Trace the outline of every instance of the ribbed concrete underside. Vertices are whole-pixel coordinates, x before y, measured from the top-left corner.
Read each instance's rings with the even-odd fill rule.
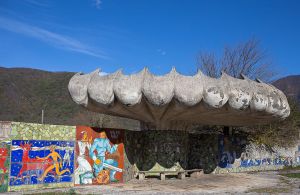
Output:
[[[124,75],[119,71],[109,75],[99,76],[99,70],[83,75],[78,73],[72,77],[69,83],[69,91],[74,101],[88,109],[96,112],[136,119],[146,124],[145,128],[150,129],[155,129],[188,130],[195,124],[218,125],[238,126],[262,124],[267,124],[277,120],[281,120],[289,116],[290,110],[286,96],[279,90],[273,86],[259,81],[252,81],[245,77],[242,79],[237,79],[224,74],[218,79],[208,77],[200,72],[193,76],[186,76],[178,74],[175,69],[163,76],[156,76],[152,74],[146,69],[136,74],[130,75]]]

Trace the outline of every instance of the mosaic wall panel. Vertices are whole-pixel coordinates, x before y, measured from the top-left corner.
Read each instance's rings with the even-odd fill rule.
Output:
[[[218,146],[219,150],[219,162],[218,166],[214,172],[217,173],[240,172],[260,171],[269,170],[277,170],[281,169],[285,166],[295,166],[300,164],[298,160],[299,158],[299,148],[295,147],[287,148],[279,148],[281,147],[272,148],[273,151],[267,150],[266,148],[254,144],[249,142],[246,137],[238,134],[234,134],[232,135],[219,135]]]
[[[204,173],[211,173],[216,167],[218,163],[218,138],[216,135],[212,134],[189,134],[189,138],[188,142],[189,144],[189,148],[188,159],[189,169],[199,169],[199,168],[203,169]]]
[[[13,187],[16,186],[20,186],[22,189],[24,185],[40,185],[38,184],[46,185],[54,183],[73,183],[74,163],[74,141],[63,141],[41,140],[12,140],[11,149],[11,161],[9,181],[9,185]],[[11,188],[16,190],[19,188]]]
[[[253,147],[246,135],[240,132],[236,132],[215,134],[205,134],[189,133],[181,131],[174,131],[158,130],[152,131],[126,131],[125,138],[125,146],[126,156],[124,178],[127,180],[134,178],[139,170],[146,171],[153,171],[189,169],[203,169],[205,173],[221,173],[266,170],[278,170],[285,166],[300,165],[300,148],[286,148],[288,149],[273,148],[274,152],[267,152],[259,147]]]
[[[68,141],[71,140],[75,140],[75,130],[76,130],[75,126],[50,125],[46,124],[23,123],[21,123],[23,122],[12,122],[12,126],[11,139],[18,140],[64,140]]]
[[[188,133],[183,131],[161,130],[152,130],[150,131],[126,131],[125,138],[126,138],[125,147],[126,154],[127,160],[125,165],[127,172],[125,176],[131,178],[138,170],[145,171],[175,171],[185,169],[187,169],[188,164],[187,161],[187,155],[189,150]]]
[[[10,160],[10,141],[5,141],[7,142],[0,141],[0,192],[6,192],[8,188],[8,176]]]
[[[124,146],[123,142],[124,138],[124,131],[120,130],[110,129],[104,129],[94,128],[83,126],[77,126],[76,133],[76,155],[75,185],[93,184],[97,185],[102,184],[107,184],[113,182],[123,182],[124,155]]]
[[[173,170],[201,168],[207,173],[219,173],[279,169],[284,166],[300,164],[300,148],[282,149],[278,148],[270,154],[251,144],[243,134],[235,133],[211,134],[191,134],[181,131],[143,131],[137,132],[112,129],[104,129],[79,126],[46,125],[29,123],[13,122],[0,122],[0,192],[11,191],[24,191],[36,188],[71,187],[75,185],[90,184],[95,185],[126,181],[134,178],[138,170]]]

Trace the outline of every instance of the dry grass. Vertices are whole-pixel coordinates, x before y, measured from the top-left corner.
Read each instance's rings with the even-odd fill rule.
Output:
[[[267,193],[271,194],[284,193],[288,193],[292,191],[288,188],[279,188],[275,187],[277,188],[273,187],[265,187],[263,188],[259,188],[251,189],[248,191],[246,192],[259,193]]]

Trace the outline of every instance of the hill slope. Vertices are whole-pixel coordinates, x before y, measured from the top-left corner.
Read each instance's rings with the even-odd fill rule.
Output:
[[[279,79],[272,84],[284,92],[287,96],[292,97],[297,101],[300,106],[300,75],[292,75],[290,76],[289,76]]]
[[[41,123],[41,112],[43,108],[45,112],[44,122],[49,124],[84,125],[89,125],[106,126],[118,128],[124,127],[132,129],[137,128],[138,122],[118,117],[113,117],[104,115],[100,115],[86,110],[73,102],[70,96],[67,88],[69,80],[76,73],[68,72],[49,72],[40,70],[24,68],[4,68],[0,67],[0,121],[19,121]]]

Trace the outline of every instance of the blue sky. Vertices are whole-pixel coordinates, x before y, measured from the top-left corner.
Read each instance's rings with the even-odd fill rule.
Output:
[[[0,66],[9,67],[27,67],[55,71],[89,72],[97,68],[105,72],[112,72],[121,68],[127,74],[139,71],[146,66],[155,74],[166,74],[174,65],[181,74],[193,74],[196,70],[196,56],[201,51],[206,51],[220,53],[225,45],[234,45],[254,37],[261,41],[261,46],[266,50],[270,59],[279,71],[281,76],[292,74],[300,74],[300,1],[258,0],[221,1],[211,0],[204,1],[200,0],[191,1],[175,0],[59,0],[0,0]]]

